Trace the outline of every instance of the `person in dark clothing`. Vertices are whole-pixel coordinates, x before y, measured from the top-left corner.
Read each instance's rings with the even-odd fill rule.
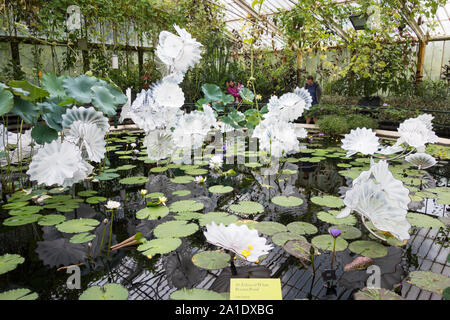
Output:
[[[316,81],[315,83],[313,76],[309,75],[307,78],[307,81],[304,87],[310,94],[312,98],[312,105],[315,105],[320,103],[321,96],[322,92],[322,90],[320,86]],[[311,117],[307,117],[306,122],[308,124],[310,123],[311,119]]]
[[[242,100],[240,95],[238,86],[235,86],[233,80],[229,80],[227,83],[226,81],[227,89],[228,94],[231,94],[234,98],[234,102],[241,102]]]

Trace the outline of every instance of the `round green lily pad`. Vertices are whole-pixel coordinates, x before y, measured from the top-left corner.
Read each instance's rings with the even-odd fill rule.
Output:
[[[413,226],[421,228],[429,228],[434,229],[445,228],[445,226],[439,219],[431,217],[425,214],[424,214],[409,212],[406,217],[409,222]]]
[[[106,197],[98,196],[93,196],[95,197],[90,197],[86,199],[86,202],[92,204],[96,204],[100,202],[104,202],[108,200],[107,199]]]
[[[288,241],[293,240],[306,240],[303,236],[290,232],[280,232],[275,234],[271,237],[272,241],[273,242],[277,245],[282,246]]]
[[[276,204],[280,206],[286,207],[290,207],[299,206],[302,204],[303,204],[303,200],[301,198],[293,196],[277,196],[273,198],[272,197],[271,201]]]
[[[193,223],[187,223],[187,221],[179,220],[169,221],[161,224],[156,227],[153,232],[157,238],[174,238],[185,237],[190,235],[194,233],[198,230],[198,226]]]
[[[194,220],[198,220],[201,216],[202,218],[203,214],[196,212],[181,212],[176,215],[173,217],[177,220],[187,220],[185,221]]]
[[[414,271],[409,274],[410,279],[409,283],[410,283],[422,289],[429,291],[434,292],[442,296],[444,289],[450,287],[450,278],[442,274],[438,274],[433,272],[425,271]]]
[[[287,227],[282,224],[277,222],[267,221],[263,221],[258,223],[255,227],[258,231],[264,234],[269,235],[273,235],[280,232],[285,232],[288,230]]]
[[[328,212],[322,211],[318,213],[317,214],[317,218],[323,221],[333,225],[355,225],[357,221],[355,216],[351,215],[348,216],[344,218],[336,218],[336,217],[339,213],[339,211],[333,210],[326,211]]]
[[[169,214],[169,209],[165,206],[154,206],[150,207],[147,207],[140,210],[136,213],[136,218],[141,219],[156,220],[166,216]]]
[[[185,172],[186,174],[195,176],[204,175],[208,173],[208,171],[207,169],[199,168],[195,168],[197,169],[186,170]]]
[[[404,300],[403,298],[394,292],[383,288],[367,288],[367,287],[362,289],[354,294],[354,299],[357,300]]]
[[[148,177],[140,176],[137,176],[133,177],[129,177],[119,180],[119,183],[128,185],[143,184],[149,181],[149,179]]]
[[[161,239],[155,239],[147,241],[142,244],[138,246],[137,250],[143,252],[141,253],[150,258],[157,254],[165,254],[170,252],[176,249],[181,245],[182,241],[178,238],[165,238]]]
[[[316,196],[311,198],[311,202],[318,205],[327,207],[332,208],[339,208],[344,206],[344,204],[343,200],[335,196],[331,196],[327,195],[320,197]]]
[[[236,216],[227,214],[228,213],[222,212],[210,212],[208,213],[200,216],[199,221],[200,226],[205,226],[210,223],[214,221],[217,225],[223,224],[226,226],[237,221],[238,219]]]
[[[108,283],[103,286],[103,288],[99,286],[93,286],[84,291],[79,298],[79,300],[127,300],[129,294],[127,289],[120,284],[112,283]]]
[[[181,197],[186,196],[192,193],[191,192],[190,190],[178,190],[173,192],[172,191],[172,195]]]
[[[6,210],[12,209],[16,209],[24,207],[28,205],[29,203],[26,201],[19,201],[17,202],[13,202],[3,205],[2,208]]]
[[[5,273],[14,270],[18,265],[22,263],[26,260],[24,258],[17,254],[5,254],[1,256],[0,257],[0,274],[4,274]]]
[[[330,235],[326,234],[324,235],[320,235],[315,237],[311,240],[311,244],[318,248],[324,250],[331,251],[333,250],[334,242],[334,238]],[[343,239],[338,237],[336,240],[336,244],[335,249],[337,251],[342,251],[346,249],[348,245],[347,241]]]
[[[44,208],[41,206],[25,206],[27,207],[23,207],[16,209],[11,210],[7,213],[10,215],[29,215],[34,214],[42,210]]]
[[[65,221],[66,219],[67,218],[63,215],[55,214],[51,214],[49,215],[43,216],[40,220],[39,218],[38,224],[42,226],[50,226],[59,224]]]
[[[90,219],[80,218],[79,219],[75,219],[69,220],[57,225],[56,227],[60,232],[69,233],[81,233],[90,231],[94,229],[100,222],[94,219]]]
[[[342,237],[343,239],[350,240],[356,239],[360,237],[361,237],[362,233],[358,228],[352,226],[346,225],[335,225],[328,228],[328,232],[331,229],[338,229],[342,232],[341,233],[339,237]]]
[[[83,191],[79,191],[77,195],[81,197],[90,197],[98,193],[97,191],[93,190],[85,190]]]
[[[114,168],[118,171],[123,171],[130,170],[136,167],[136,165],[132,165],[128,164],[127,165],[123,165],[116,168]]]
[[[215,185],[216,186],[212,186],[208,189],[211,193],[218,194],[223,194],[228,193],[233,191],[233,187],[229,186]]]
[[[120,177],[120,175],[116,173],[110,172],[102,172],[102,173],[94,177],[97,180],[102,181],[106,181],[114,179]]]
[[[194,255],[192,258],[192,262],[198,267],[209,270],[213,270],[220,269],[227,267],[229,262],[231,258],[228,254],[222,252],[216,251],[204,251]]]
[[[190,176],[180,176],[170,179],[171,182],[179,184],[186,184],[191,182],[194,181],[194,177]]]
[[[349,246],[349,250],[357,254],[359,254],[366,257],[373,258],[378,258],[386,256],[388,253],[388,248],[383,245],[379,243],[374,241],[358,240],[358,241],[351,242]]]
[[[43,216],[39,214],[25,214],[23,215],[18,215],[12,216],[8,218],[3,221],[3,225],[8,226],[19,226],[28,224],[36,222]]]
[[[309,223],[305,222],[296,221],[296,222],[289,223],[286,228],[291,232],[295,234],[301,235],[308,234],[314,234],[318,232],[318,229],[313,225]]]
[[[170,211],[173,212],[179,213],[180,212],[189,212],[202,210],[204,208],[204,204],[202,202],[198,202],[194,200],[180,200],[182,201],[177,201],[171,204],[170,207]]]
[[[251,214],[255,214],[264,212],[264,207],[260,204],[256,202],[250,201],[242,201],[237,204],[230,205],[229,207],[232,211],[246,215]]]
[[[33,293],[28,289],[23,288],[21,289],[14,289],[10,290],[0,293],[0,301],[3,300],[35,300],[39,297],[37,293]]]
[[[302,239],[290,240],[285,243],[283,247],[288,253],[298,258],[303,260],[310,261],[310,256],[311,244],[304,238]]]
[[[70,242],[73,243],[77,244],[80,243],[84,243],[92,241],[96,236],[95,234],[91,234],[86,232],[87,233],[80,233],[75,235],[70,238]]]
[[[164,195],[163,193],[159,192],[154,192],[152,193],[148,194],[144,197],[146,198],[157,199],[160,197],[163,197]]]
[[[153,167],[155,168],[151,168],[150,171],[153,173],[161,173],[166,171],[170,168],[166,167]]]
[[[183,288],[179,290],[174,292],[170,295],[170,299],[175,300],[226,300],[224,296],[221,294],[211,290],[200,289],[196,288],[190,289]]]
[[[246,225],[249,229],[255,229],[258,222],[253,220],[239,220],[234,223],[234,224],[238,226],[242,225]]]

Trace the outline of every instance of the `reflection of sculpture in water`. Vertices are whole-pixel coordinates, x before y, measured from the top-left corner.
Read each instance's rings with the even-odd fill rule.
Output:
[[[312,187],[332,194],[337,192],[338,188],[343,184],[343,177],[339,175],[339,173],[331,162],[309,163],[311,162],[300,162],[299,167],[304,174],[299,173],[299,182],[301,187]]]

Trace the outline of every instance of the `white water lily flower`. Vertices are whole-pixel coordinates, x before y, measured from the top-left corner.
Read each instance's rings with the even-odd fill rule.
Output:
[[[40,184],[51,186],[55,184],[65,186],[69,186],[85,178],[90,174],[89,169],[90,166],[82,160],[81,151],[73,144],[67,141],[62,142],[54,141],[52,143],[44,145],[33,157],[27,172],[31,180],[35,180]]]
[[[347,150],[346,156],[349,157],[359,152],[366,155],[368,154],[372,155],[378,151],[379,147],[379,139],[376,135],[371,129],[363,128],[358,128],[356,129],[352,129],[350,133],[345,135],[342,141],[343,145],[341,147],[342,149]]]
[[[121,203],[116,201],[109,200],[105,206],[107,209],[111,210],[118,209],[121,205]]]
[[[222,156],[218,155],[214,155],[214,156],[210,158],[209,162],[209,166],[211,169],[220,170],[223,164],[223,160]]]
[[[67,129],[71,127],[72,123],[77,122],[75,121],[80,121],[87,124],[93,124],[100,128],[103,133],[103,136],[108,132],[110,127],[109,125],[108,118],[105,117],[102,112],[96,110],[92,107],[87,108],[83,107],[75,107],[77,106],[67,109],[65,114],[62,115],[62,125],[63,129]]]
[[[337,215],[337,219],[346,217],[354,210],[371,221],[376,228],[382,231],[389,232],[395,237],[402,241],[410,239],[409,230],[411,226],[406,218],[408,206],[410,201],[408,189],[404,187],[402,182],[394,178],[391,172],[389,171],[387,162],[382,160],[375,164],[372,159],[370,170],[362,172],[358,178],[353,181],[352,188],[346,192],[344,203],[346,207],[342,212]]]
[[[183,106],[185,99],[184,94],[182,90],[177,83],[167,80],[163,80],[154,85],[151,90],[151,95],[154,102],[158,105],[164,107],[176,109],[180,108]]]
[[[409,155],[404,159],[408,162],[418,167],[419,170],[429,168],[433,166],[437,163],[435,159],[435,158],[428,154],[424,153],[416,153],[414,154]]]
[[[169,68],[169,73],[173,72],[184,73],[191,67],[198,63],[201,58],[201,44],[198,42],[184,29],[174,25],[174,26],[179,36],[167,31],[162,31],[159,36],[159,43],[157,47],[156,54],[161,61]]]
[[[201,176],[197,176],[194,178],[194,182],[198,184],[201,184],[206,182],[207,178],[205,176],[205,178]]]
[[[294,90],[294,94],[295,94],[305,101],[305,110],[308,110],[312,105],[312,98],[309,92],[309,91],[304,88],[302,88],[296,87]]]
[[[64,130],[66,140],[78,146],[82,151],[84,158],[95,162],[99,162],[103,159],[106,152],[106,142],[104,138],[104,133],[102,129],[93,123],[86,123],[79,120],[72,123],[70,127]]]
[[[397,145],[404,143],[416,148],[420,152],[425,152],[425,145],[428,143],[434,143],[438,142],[438,138],[434,132],[432,128],[432,122],[433,116],[428,114],[423,114],[415,118],[409,118],[399,125],[398,132],[400,133],[400,137],[395,144]]]
[[[140,191],[140,195],[143,197],[148,193],[147,189],[141,189]]]
[[[261,256],[266,255],[274,247],[270,245],[266,245],[266,238],[258,236],[258,231],[254,229],[250,229],[245,225],[238,226],[235,224],[231,224],[227,226],[222,224],[218,225],[213,221],[212,223],[207,225],[204,234],[206,238],[207,242],[233,252],[240,257],[250,262],[258,262]]]
[[[122,106],[121,112],[119,120],[119,123],[123,123],[124,120],[132,117],[130,116],[131,98],[131,88],[127,88],[126,93],[127,98],[127,102]]]
[[[150,160],[158,161],[169,157],[173,154],[176,148],[173,142],[171,132],[164,130],[155,130],[146,135],[143,142],[147,149],[147,153]]]

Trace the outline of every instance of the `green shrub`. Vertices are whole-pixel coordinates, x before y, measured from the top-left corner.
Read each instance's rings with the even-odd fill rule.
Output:
[[[342,116],[330,115],[326,115],[319,119],[317,123],[321,132],[326,133],[324,134],[335,135],[344,134],[350,131],[348,122],[347,121],[346,117]]]
[[[365,115],[357,114],[353,114],[348,116],[347,115],[346,119],[348,123],[349,129],[363,128],[364,127],[370,129],[376,129],[378,126],[378,122],[374,119],[369,116]]]

